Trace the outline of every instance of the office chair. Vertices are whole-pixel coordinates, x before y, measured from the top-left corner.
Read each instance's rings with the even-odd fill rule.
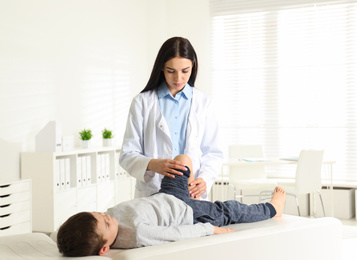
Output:
[[[260,197],[260,191],[268,189],[272,191],[277,186],[277,182],[273,180],[267,179],[266,169],[264,165],[256,165],[255,166],[253,162],[252,165],[242,166],[229,166],[229,182],[232,187],[233,185],[235,199],[239,198],[252,197]],[[264,158],[263,147],[260,145],[230,145],[229,148],[229,158],[232,159],[257,158]],[[252,194],[248,195],[243,193],[250,193],[253,191],[258,193],[256,194]]]
[[[296,204],[299,216],[301,215],[299,203],[298,199],[298,195],[303,195],[310,194],[316,192],[319,194],[320,199],[324,216],[326,216],[323,202],[322,197],[320,191],[322,187],[321,174],[323,156],[324,150],[302,150],[300,153],[297,165],[295,177],[295,182],[290,185],[286,185],[282,186],[286,191],[288,195],[295,197]],[[261,192],[261,197],[266,196],[269,192],[271,195],[271,191],[266,190]]]

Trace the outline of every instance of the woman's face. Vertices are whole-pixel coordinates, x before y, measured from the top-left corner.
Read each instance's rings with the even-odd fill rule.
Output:
[[[192,69],[192,61],[189,59],[178,57],[176,57],[169,60],[164,64],[164,68],[162,69],[165,77],[166,83],[171,93],[174,97],[178,93],[184,88],[189,79],[191,75]]]

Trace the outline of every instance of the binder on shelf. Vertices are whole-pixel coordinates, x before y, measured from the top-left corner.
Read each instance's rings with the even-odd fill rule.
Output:
[[[70,158],[67,158],[63,159],[65,163],[65,188],[68,189],[70,188],[71,184],[71,179],[70,162]]]
[[[110,180],[110,155],[111,154],[107,153],[105,155],[105,162],[106,168],[105,166],[105,171],[106,177],[105,175],[105,180],[108,181]]]
[[[54,172],[55,190],[58,191],[61,189],[61,185],[60,168],[60,159],[56,158],[58,159],[55,159],[54,166]]]
[[[114,162],[115,155],[119,156],[119,148],[106,148],[99,147],[88,150],[79,149],[74,151],[64,152],[25,152],[21,153],[21,177],[32,179],[35,186],[32,190],[36,198],[34,207],[43,209],[43,213],[47,216],[45,219],[39,214],[33,216],[33,218],[36,230],[46,232],[52,232],[58,229],[60,224],[66,219],[77,212],[85,210],[98,211],[99,209],[112,207],[116,203],[124,201],[131,198],[132,185],[131,184],[132,180],[128,178],[113,178],[114,170],[118,161]],[[97,183],[97,178],[102,176],[102,172],[108,175],[110,179],[103,183]],[[102,167],[105,169],[100,172],[98,167]],[[86,180],[86,186],[83,185],[83,180]],[[122,167],[119,172],[123,172]]]
[[[102,182],[102,178],[103,164],[103,157],[101,153],[100,152],[97,156],[97,181],[98,183]]]
[[[77,161],[77,170],[76,174],[77,172],[76,178],[77,176],[77,187],[81,187],[82,185],[82,157],[80,156],[78,156]]]
[[[86,176],[87,180],[86,178],[87,183],[85,184],[90,185],[91,183],[91,156],[88,155],[86,159]]]
[[[98,154],[98,168],[97,166],[98,172],[97,171],[98,178],[98,182],[104,182],[105,180],[105,173],[106,169],[105,158],[105,153],[102,153]]]
[[[64,190],[66,186],[65,183],[65,163],[64,159],[60,158],[62,159],[59,159],[60,165],[59,170],[60,168],[60,189],[63,190]]]
[[[82,186],[86,186],[87,184],[86,177],[87,179],[87,156],[82,156],[81,159],[82,159],[81,162],[82,162],[81,167],[82,182]]]
[[[55,158],[54,163],[54,184],[56,190],[64,190],[69,189],[72,187],[78,187],[87,186],[92,184],[111,181],[112,172],[114,166],[118,172],[117,176],[121,176],[119,164],[116,167],[111,160],[115,158],[115,153],[105,152],[106,151],[99,153],[95,156],[92,154],[80,154],[71,159],[71,155],[61,155]],[[93,177],[98,179],[94,180],[92,179]],[[72,163],[77,165],[71,165]],[[116,155],[118,156],[118,152]],[[95,169],[92,167],[96,167]]]

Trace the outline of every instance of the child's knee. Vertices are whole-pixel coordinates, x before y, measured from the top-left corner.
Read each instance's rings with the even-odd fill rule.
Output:
[[[192,168],[192,161],[190,157],[189,156],[184,154],[179,154],[181,155],[178,155],[173,159],[179,161],[183,163],[189,167],[190,168]]]
[[[188,183],[190,183],[195,180],[194,179],[193,173],[191,172],[193,168],[192,162],[191,158],[188,155],[182,154],[175,156],[174,160],[180,161],[180,162],[184,163],[189,170],[187,173],[186,171],[186,173],[180,170],[182,172],[188,177]]]
[[[186,168],[187,170],[186,171],[182,170],[177,170],[183,173],[187,178],[190,178],[191,171],[189,167],[187,165]]]

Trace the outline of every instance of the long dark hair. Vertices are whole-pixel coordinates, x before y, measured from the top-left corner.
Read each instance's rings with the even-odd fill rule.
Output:
[[[144,92],[158,88],[165,79],[164,74],[162,70],[164,68],[164,64],[169,60],[176,57],[186,58],[192,61],[192,70],[191,75],[189,79],[188,84],[193,87],[196,79],[198,68],[198,62],[196,52],[191,44],[188,39],[180,37],[173,37],[164,42],[159,51],[157,56],[152,70],[151,75],[145,88],[140,92]]]

